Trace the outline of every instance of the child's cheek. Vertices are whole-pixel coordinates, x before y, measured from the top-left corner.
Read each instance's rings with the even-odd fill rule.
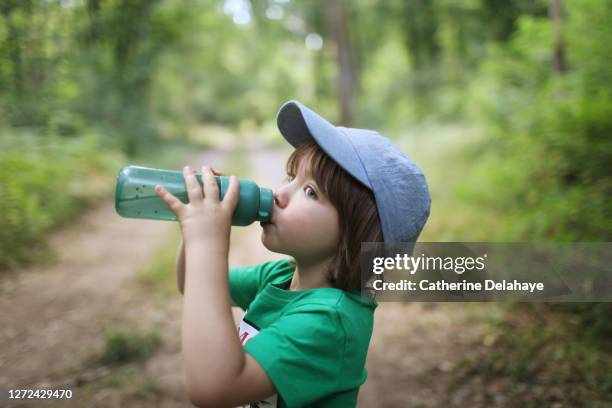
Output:
[[[331,222],[324,217],[314,216],[299,216],[295,223],[292,223],[292,232],[293,236],[298,237],[305,243],[317,247],[321,245],[326,246],[334,234]]]
[[[311,229],[313,225],[313,219],[306,214],[297,212],[293,214],[285,214],[290,216],[284,219],[283,228],[286,232],[292,236],[298,237],[304,237],[305,235],[309,235]]]

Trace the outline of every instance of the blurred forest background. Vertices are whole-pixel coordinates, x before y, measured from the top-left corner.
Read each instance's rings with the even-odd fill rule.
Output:
[[[67,223],[98,200],[112,198],[114,176],[121,165],[132,163],[169,166],[193,149],[217,145],[224,138],[239,146],[257,140],[270,145],[284,144],[274,125],[275,111],[288,99],[298,99],[335,123],[375,129],[397,141],[424,169],[433,193],[432,213],[422,241],[609,241],[612,237],[612,2],[605,0],[340,0],[318,1],[274,0],[0,0],[0,269],[14,271],[45,256],[45,241],[55,227]],[[609,348],[612,337],[612,306],[600,304],[510,306],[498,324],[500,354],[482,369],[491,373],[508,373],[518,382],[552,371],[560,383],[578,383],[600,398],[612,398],[612,373]]]

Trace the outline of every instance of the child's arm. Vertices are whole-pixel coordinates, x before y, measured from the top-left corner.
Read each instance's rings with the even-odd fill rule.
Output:
[[[239,340],[231,312],[227,277],[227,244],[217,242],[189,243],[185,246],[186,256],[186,282],[183,309],[182,336],[183,355],[187,381],[187,390],[190,400],[196,405],[220,407],[227,406],[235,406],[265,398],[277,392],[264,370],[251,356],[245,353]]]
[[[185,274],[185,254],[184,243],[182,237],[181,238],[179,246],[177,253],[176,263],[177,286],[179,291],[182,295],[184,294]],[[236,304],[230,296],[230,302],[232,307],[237,307]]]
[[[177,286],[179,291],[183,296],[184,292],[185,272],[185,253],[183,239],[181,238],[177,253],[176,262],[176,266]]]
[[[204,195],[190,168],[183,170],[190,204],[185,204],[158,185],[155,191],[175,214],[180,223],[184,245],[184,295],[182,325],[182,344],[188,396],[194,404],[208,406],[234,406],[271,396],[277,391],[261,366],[250,356],[245,353],[239,341],[230,307],[230,297],[228,287],[228,258],[231,216],[238,201],[239,185],[235,177],[231,177],[229,189],[223,201],[219,201],[218,186],[210,169],[203,167]]]

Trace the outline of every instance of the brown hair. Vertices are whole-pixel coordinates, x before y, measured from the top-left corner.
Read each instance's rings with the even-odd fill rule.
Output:
[[[327,273],[327,278],[330,284],[337,288],[349,291],[359,291],[361,287],[359,257],[362,242],[383,242],[383,237],[374,196],[371,190],[359,182],[332,159],[311,139],[297,148],[288,159],[286,167],[288,174],[295,175],[302,160],[306,160],[310,165],[311,175],[325,196],[337,210],[339,216],[340,240],[335,254]]]

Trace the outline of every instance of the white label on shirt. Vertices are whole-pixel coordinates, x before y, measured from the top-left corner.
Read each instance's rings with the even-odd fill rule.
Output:
[[[254,325],[247,321],[243,319],[240,323],[239,330],[239,338],[242,345],[243,346],[252,338],[257,335],[259,331]],[[239,408],[272,408],[277,407],[277,394],[269,397],[262,400],[245,405]]]
[[[247,321],[243,320],[240,322],[239,331],[239,338],[242,345],[244,346],[248,340],[255,336],[259,333],[259,330]]]

